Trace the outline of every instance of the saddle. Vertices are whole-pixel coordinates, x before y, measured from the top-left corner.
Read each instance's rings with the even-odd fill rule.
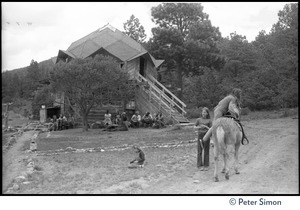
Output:
[[[248,145],[249,143],[249,141],[245,134],[243,127],[238,117],[239,116],[235,116],[237,115],[230,113],[232,112],[228,112],[224,115],[223,116],[223,117],[230,118],[231,118],[236,122],[237,122],[240,127],[242,131],[242,139],[241,141],[243,145],[245,145],[244,142],[244,138],[247,142]]]

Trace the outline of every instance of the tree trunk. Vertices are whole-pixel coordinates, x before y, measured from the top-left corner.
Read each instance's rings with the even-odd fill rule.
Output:
[[[86,113],[84,113],[82,117],[83,123],[83,132],[88,131],[88,114]]]
[[[177,63],[177,84],[178,98],[182,100],[183,85],[182,72],[182,67],[181,63]]]

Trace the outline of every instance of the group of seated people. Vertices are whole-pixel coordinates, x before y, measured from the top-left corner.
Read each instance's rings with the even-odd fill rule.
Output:
[[[117,113],[115,118],[112,121],[111,116],[113,115],[111,115],[108,110],[104,116],[104,120],[103,122],[106,127],[106,130],[113,130],[111,129],[118,130],[128,130],[128,127],[135,128],[145,127],[145,128],[149,127],[156,128],[161,128],[165,126],[164,120],[163,116],[161,112],[159,112],[153,117],[148,111],[142,118],[138,111],[135,112],[130,119],[127,116],[126,112],[121,113],[123,114]]]
[[[59,118],[57,118],[55,114],[53,117],[48,119],[49,125],[49,131],[65,130],[66,129],[74,128],[74,120],[70,115],[69,120],[68,120],[65,115],[60,114]]]

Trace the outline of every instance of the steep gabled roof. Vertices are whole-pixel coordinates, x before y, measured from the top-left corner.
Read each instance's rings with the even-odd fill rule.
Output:
[[[97,51],[101,48],[113,55],[122,61],[126,61],[131,58],[138,54],[148,53],[142,46],[142,45],[137,42],[122,32],[108,24],[107,25],[72,43],[66,51],[60,51],[58,57],[63,56],[62,52],[74,58],[85,58],[91,55]]]

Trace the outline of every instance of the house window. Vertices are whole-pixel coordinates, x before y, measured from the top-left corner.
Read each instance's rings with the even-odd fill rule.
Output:
[[[133,99],[129,101],[126,105],[126,109],[131,109],[131,110],[135,109],[135,100]]]

